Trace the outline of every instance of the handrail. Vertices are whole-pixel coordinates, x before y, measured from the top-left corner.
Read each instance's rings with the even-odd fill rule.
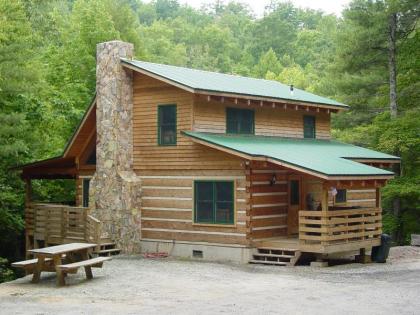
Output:
[[[75,207],[64,205],[40,203],[30,203],[25,210],[25,227],[27,235],[33,235],[36,239],[45,241],[45,243],[56,244],[71,242],[89,242],[99,244],[101,239],[101,222],[96,218],[88,214],[88,208],[82,207]]]
[[[382,210],[379,208],[363,208],[361,209],[340,210],[320,211],[309,211],[303,210],[299,211],[299,239],[301,243],[306,244],[336,245],[351,242],[379,239],[382,232]]]

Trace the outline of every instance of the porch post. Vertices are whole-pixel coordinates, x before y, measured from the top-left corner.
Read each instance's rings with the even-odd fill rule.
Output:
[[[30,205],[32,198],[32,184],[31,179],[26,178],[24,181],[25,183],[25,207],[24,211],[25,213],[25,217],[26,217],[28,209]],[[30,237],[29,237],[26,224],[26,219],[25,221],[25,255],[26,259],[30,259],[30,253],[29,255],[28,250],[32,249],[33,246],[32,246]]]
[[[28,207],[30,205],[32,198],[32,184],[31,179],[27,179],[29,178],[25,179],[25,207]]]
[[[328,184],[324,182],[322,190],[322,194],[321,203],[323,213],[328,211]]]
[[[381,208],[381,192],[379,187],[377,187],[376,190],[376,208]]]

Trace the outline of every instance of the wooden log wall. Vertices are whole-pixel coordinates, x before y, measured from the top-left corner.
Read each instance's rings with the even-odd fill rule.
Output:
[[[247,221],[246,208],[247,195],[245,174],[244,170],[236,171],[223,171],[215,172],[210,170],[204,171],[149,171],[137,172],[142,181],[142,204],[141,211],[142,223],[141,227],[142,239],[149,240],[192,242],[202,242],[219,244],[240,245],[244,246],[248,245],[246,221]],[[235,185],[235,219],[234,224],[230,226],[205,224],[195,224],[193,216],[194,200],[194,180],[233,180]]]
[[[250,193],[249,206],[249,217],[250,237],[252,240],[287,235],[287,221],[288,199],[288,184],[287,177],[288,171],[272,165],[265,163],[258,164],[254,163],[247,171],[247,189]],[[276,182],[272,184],[271,183],[274,174],[276,177]]]
[[[139,73],[134,73],[134,96],[133,100],[134,104],[134,137],[133,141],[134,149],[134,153],[133,157],[135,170],[158,170],[167,169],[190,170],[199,170],[210,169],[217,170],[242,169],[241,160],[235,157],[213,149],[208,149],[198,144],[192,142],[190,138],[182,135],[179,131],[192,129],[193,113],[193,94],[190,93]],[[158,146],[157,120],[158,122],[157,109],[158,105],[162,105],[166,104],[177,104],[177,146]]]
[[[336,204],[342,206],[357,206],[365,208],[366,207],[376,207],[376,189],[372,187],[362,187],[359,185],[355,187],[347,189],[347,202]],[[309,178],[304,181],[305,189],[307,193],[311,192],[316,200],[316,204],[321,201],[322,185],[323,184],[322,180],[317,179],[313,178]],[[330,207],[334,205],[334,199],[332,195],[333,194],[329,194],[329,205]]]
[[[268,107],[262,107],[257,104],[238,104],[225,102],[223,103],[213,100],[208,101],[203,97],[194,97],[194,116],[193,131],[224,133],[226,132],[226,120],[225,107],[231,107],[253,109],[255,110],[255,135],[275,136],[303,138],[303,115],[314,115],[316,118],[316,137],[319,139],[331,139],[330,128],[330,115],[324,112],[297,110],[291,108],[285,109],[278,107],[274,108]]]

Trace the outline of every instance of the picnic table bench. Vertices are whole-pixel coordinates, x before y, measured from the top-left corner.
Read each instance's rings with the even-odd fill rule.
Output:
[[[84,267],[87,279],[92,279],[93,276],[91,268],[102,268],[103,262],[111,259],[111,257],[103,257],[89,258],[89,251],[98,245],[97,244],[81,243],[69,243],[71,244],[66,244],[30,250],[28,252],[33,254],[36,258],[24,261],[16,262],[12,264],[13,267],[25,269],[28,272],[33,273],[32,282],[37,283],[40,279],[40,275],[42,271],[55,271],[57,274],[57,285],[61,286],[65,284],[65,277],[70,273],[77,273],[79,268]]]

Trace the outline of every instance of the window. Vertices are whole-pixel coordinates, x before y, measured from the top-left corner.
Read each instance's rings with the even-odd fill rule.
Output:
[[[339,189],[338,188],[337,193],[335,197],[335,202],[338,203],[345,203],[347,201],[346,190],[347,189]]]
[[[82,206],[84,207],[88,207],[89,205],[89,195],[90,179],[83,179],[82,188]]]
[[[300,195],[299,180],[291,180],[290,183],[290,205],[299,205],[300,203]]]
[[[158,145],[176,145],[177,137],[177,129],[176,120],[177,120],[176,113],[176,105],[159,105],[158,108]]]
[[[315,121],[315,117],[313,116],[303,116],[304,122],[304,138],[316,138]]]
[[[195,207],[194,222],[197,223],[222,224],[234,224],[234,185],[232,181],[195,181],[194,185],[194,197]]]
[[[245,109],[231,108],[226,108],[226,129],[227,133],[236,134],[254,134],[254,110]]]

